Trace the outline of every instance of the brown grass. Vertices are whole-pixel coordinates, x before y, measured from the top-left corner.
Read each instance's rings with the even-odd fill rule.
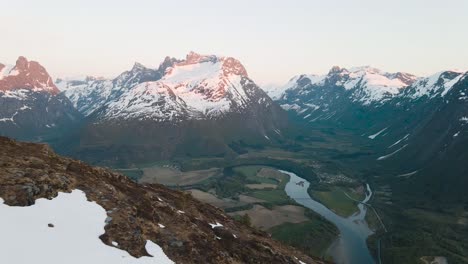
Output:
[[[278,186],[275,184],[266,183],[262,183],[260,184],[246,184],[246,188],[247,187],[251,189],[264,189],[269,188],[274,189]]]
[[[196,189],[190,189],[189,192],[191,192],[192,196],[196,199],[203,202],[208,203],[214,206],[221,208],[226,208],[240,206],[245,204],[246,203],[242,202],[235,201],[231,199],[221,199],[210,193],[206,192]]]
[[[154,167],[141,169],[143,170],[143,175],[139,182],[146,183],[157,183],[162,184],[168,186],[177,186],[192,185],[200,182],[214,176],[219,173],[219,169],[215,168],[208,169],[195,171],[183,172],[174,168],[156,166]]]

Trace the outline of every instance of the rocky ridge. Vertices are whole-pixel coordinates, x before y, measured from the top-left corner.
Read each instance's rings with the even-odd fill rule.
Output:
[[[112,241],[118,242],[118,247],[129,252],[132,256],[139,257],[148,255],[145,249],[145,240],[150,240],[158,244],[171,259],[178,263],[324,263],[307,256],[296,250],[274,241],[265,233],[243,225],[224,214],[221,210],[193,199],[190,194],[165,188],[161,185],[148,184],[140,185],[121,175],[104,168],[92,167],[82,162],[56,155],[47,145],[17,142],[0,136],[0,196],[9,206],[34,206],[35,199],[42,198],[53,199],[60,192],[68,193],[77,189],[82,190],[90,201],[94,201],[106,210],[108,217],[106,221],[105,232],[100,238],[107,246],[115,246]]]

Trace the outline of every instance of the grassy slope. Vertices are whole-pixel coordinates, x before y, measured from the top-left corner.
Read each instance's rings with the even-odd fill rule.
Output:
[[[286,223],[272,228],[268,231],[272,234],[272,237],[287,244],[291,245],[302,250],[309,255],[320,256],[324,256],[326,251],[330,245],[331,241],[335,239],[338,233],[335,227],[331,224],[318,218],[313,218],[309,221],[297,224]]]

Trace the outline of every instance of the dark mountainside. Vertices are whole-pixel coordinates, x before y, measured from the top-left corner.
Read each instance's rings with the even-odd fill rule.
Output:
[[[34,206],[34,201],[39,198],[53,199],[60,192],[70,192],[76,189],[84,191],[89,199],[97,203],[107,210],[110,221],[105,227],[105,233],[99,238],[110,247],[112,241],[118,242],[119,247],[127,251],[133,256],[138,257],[147,255],[144,245],[146,240],[151,240],[160,245],[168,256],[178,263],[299,263],[299,259],[308,263],[324,263],[318,260],[313,259],[290,247],[284,246],[270,238],[266,233],[253,229],[233,220],[216,207],[199,202],[186,193],[167,189],[161,185],[150,184],[140,185],[119,174],[107,169],[89,166],[82,162],[56,155],[46,144],[22,143],[0,136],[0,195],[9,206]],[[208,224],[220,222],[224,227],[213,228]],[[163,223],[166,227],[160,228],[156,223]]]

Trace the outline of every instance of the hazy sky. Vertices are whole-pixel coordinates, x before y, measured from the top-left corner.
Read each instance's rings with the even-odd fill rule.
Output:
[[[19,55],[40,61],[54,77],[87,74],[112,77],[129,68],[137,61],[156,68],[166,55],[182,58],[191,50],[205,54],[216,54],[236,57],[243,63],[252,78],[259,83],[284,82],[294,75],[301,73],[326,73],[333,65],[348,66],[370,65],[389,71],[405,71],[420,75],[426,75],[445,69],[468,69],[468,0],[394,0],[390,1],[370,0],[322,0],[268,0],[199,0],[187,1],[129,0],[125,1],[113,0],[0,0],[0,62],[12,64]]]

